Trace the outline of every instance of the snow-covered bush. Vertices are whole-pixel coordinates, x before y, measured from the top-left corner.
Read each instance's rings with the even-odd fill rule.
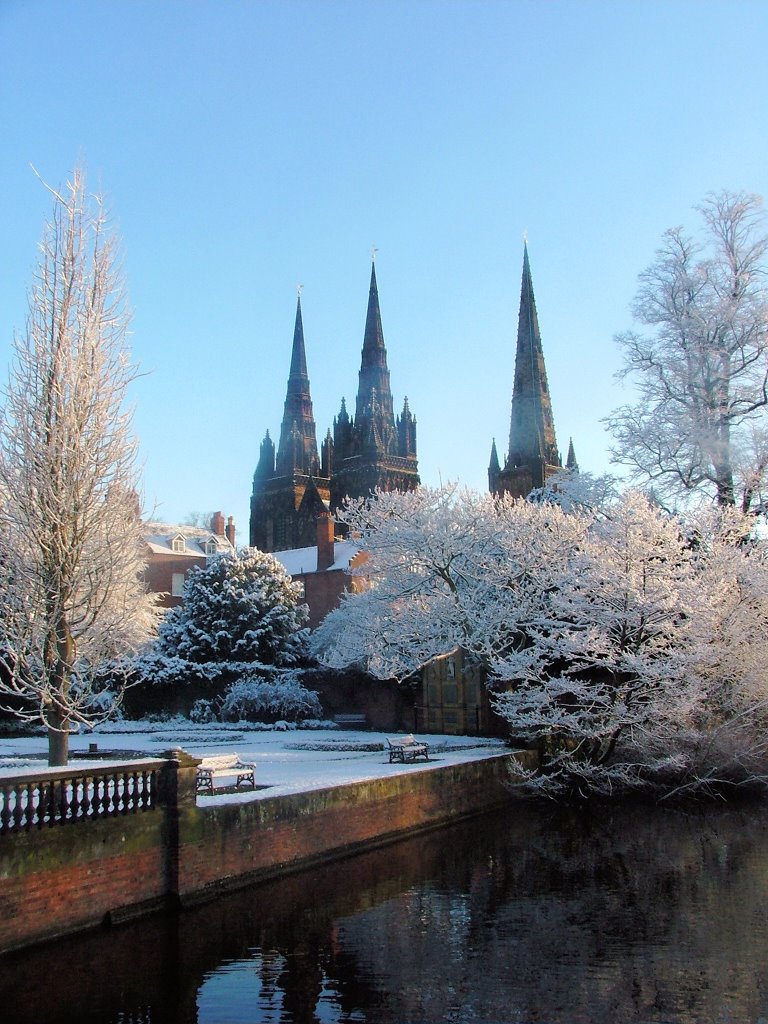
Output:
[[[198,724],[207,724],[217,721],[217,716],[212,701],[204,699],[199,699],[193,703],[189,716],[191,722]]]
[[[231,684],[225,693],[220,712],[223,721],[259,721],[276,723],[280,721],[298,722],[307,719],[318,719],[322,717],[322,707],[317,693],[304,687],[295,674],[282,673],[282,678],[271,681],[258,677],[246,677]]]

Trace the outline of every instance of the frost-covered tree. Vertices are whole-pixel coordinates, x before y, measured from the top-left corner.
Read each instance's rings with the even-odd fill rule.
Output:
[[[152,625],[151,601],[146,594],[140,550],[137,450],[125,397],[136,372],[125,345],[129,319],[117,249],[101,199],[88,194],[83,171],[78,168],[64,190],[51,190],[54,214],[46,226],[30,293],[26,330],[17,337],[0,422],[0,615],[2,619],[0,692],[10,698],[10,710],[26,720],[42,722],[48,728],[50,764],[67,764],[69,731],[102,718],[103,705],[95,705],[91,682],[100,662],[138,646]]]
[[[620,490],[617,478],[611,474],[604,474],[597,476],[588,472],[576,470],[563,469],[547,478],[543,487],[534,489],[528,496],[528,501],[558,505],[566,512],[583,511],[599,512],[607,509],[619,498]]]
[[[361,499],[350,502],[341,514],[368,557],[356,572],[366,578],[369,586],[361,592],[344,594],[339,608],[330,613],[312,637],[312,650],[326,664],[337,668],[356,662],[378,678],[405,677],[427,660],[459,645],[481,662],[500,657],[516,641],[530,619],[541,615],[537,596],[553,586],[560,564],[582,537],[583,521],[555,506],[545,506],[475,493],[450,485],[435,489],[424,487],[408,493],[377,492],[370,501]]]
[[[322,707],[318,694],[306,688],[296,672],[284,671],[277,681],[267,680],[257,675],[241,677],[229,686],[220,707],[220,718],[231,721],[300,722],[309,719],[318,720],[322,718]]]
[[[511,734],[539,747],[544,757],[543,773],[518,776],[521,786],[551,794],[631,788],[664,791],[768,781],[768,685],[763,668],[768,658],[768,556],[765,545],[750,540],[750,523],[734,510],[709,508],[687,523],[671,517],[641,494],[630,493],[599,510],[492,498],[449,489],[376,496],[372,503],[352,502],[348,516],[370,558],[363,568],[372,581],[368,592],[348,595],[313,637],[316,653],[327,663],[340,666],[356,661],[378,676],[403,676],[431,657],[460,644],[486,665],[497,711],[508,720]]]
[[[657,497],[674,500],[699,489],[712,493],[720,506],[739,505],[745,512],[760,503],[768,466],[767,408],[768,404],[768,294],[765,257],[768,240],[760,196],[724,192],[709,196],[700,208],[704,235],[699,242],[678,228],[667,231],[653,264],[640,276],[641,285],[633,306],[634,317],[649,333],[630,331],[616,337],[625,361],[619,377],[630,379],[639,394],[636,402],[617,409],[606,421],[614,439],[613,460],[629,467],[636,482],[651,484]]]
[[[209,681],[219,689],[246,674],[251,679],[274,680],[299,664],[305,654],[307,609],[301,598],[301,586],[293,582],[274,556],[247,547],[235,555],[226,553],[211,558],[206,565],[191,568],[184,583],[182,604],[170,610],[160,625],[155,643],[135,665],[139,676],[158,685]]]
[[[577,790],[611,792],[618,788],[663,790],[768,781],[768,746],[765,740],[768,683],[759,667],[768,654],[768,565],[765,548],[747,541],[749,525],[733,513],[700,518],[694,530],[684,526],[637,493],[628,493],[606,518],[595,520],[585,540],[574,553],[549,603],[548,615],[541,628],[528,631],[528,644],[493,665],[495,676],[511,684],[495,701],[516,735],[537,743],[546,757],[543,775],[521,775],[528,786],[550,793]]]

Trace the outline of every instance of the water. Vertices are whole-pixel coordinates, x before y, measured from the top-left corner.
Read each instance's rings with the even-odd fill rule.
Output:
[[[222,898],[204,906],[62,941],[0,959],[0,1020],[5,1024],[238,1024],[245,1021],[278,1024],[407,1024],[421,1022],[501,1022],[705,1024],[768,1024],[768,808],[712,809],[695,813],[640,807],[573,811],[518,807]]]

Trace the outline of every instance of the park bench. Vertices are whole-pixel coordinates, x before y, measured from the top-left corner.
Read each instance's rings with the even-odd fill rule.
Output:
[[[244,762],[237,753],[205,757],[197,768],[196,781],[196,787],[197,793],[214,793],[214,780],[226,777],[236,777],[236,787],[250,783],[255,790],[255,764]]]
[[[394,739],[386,738],[389,752],[389,762],[392,763],[396,761],[403,763],[410,761],[414,761],[418,757],[422,756],[429,762],[429,747],[427,743],[416,741],[413,734]]]
[[[367,716],[363,713],[340,713],[334,715],[334,722],[338,727],[355,728],[361,728],[367,726]]]

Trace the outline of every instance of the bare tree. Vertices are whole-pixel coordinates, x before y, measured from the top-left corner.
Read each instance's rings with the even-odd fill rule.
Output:
[[[629,466],[636,482],[651,482],[657,498],[671,498],[700,488],[712,492],[720,506],[739,504],[744,512],[759,504],[768,466],[768,443],[766,439],[766,407],[768,403],[768,297],[764,261],[768,245],[760,196],[724,192],[709,196],[700,208],[704,229],[703,243],[696,242],[679,228],[667,231],[654,263],[641,275],[641,285],[632,310],[637,320],[654,331],[646,336],[630,331],[616,337],[625,357],[620,377],[632,379],[638,391],[638,402],[618,408],[606,421],[614,436],[613,461]]]
[[[50,765],[67,764],[69,732],[104,716],[105,709],[94,701],[93,677],[100,662],[136,647],[147,633],[153,617],[143,578],[138,490],[137,443],[131,432],[132,413],[125,406],[126,390],[138,373],[124,346],[129,319],[117,249],[101,199],[87,194],[84,172],[78,168],[64,190],[48,189],[53,199],[53,215],[46,225],[30,292],[26,330],[14,339],[14,351],[0,424],[0,690],[8,707],[23,720],[41,722],[48,728]]]

